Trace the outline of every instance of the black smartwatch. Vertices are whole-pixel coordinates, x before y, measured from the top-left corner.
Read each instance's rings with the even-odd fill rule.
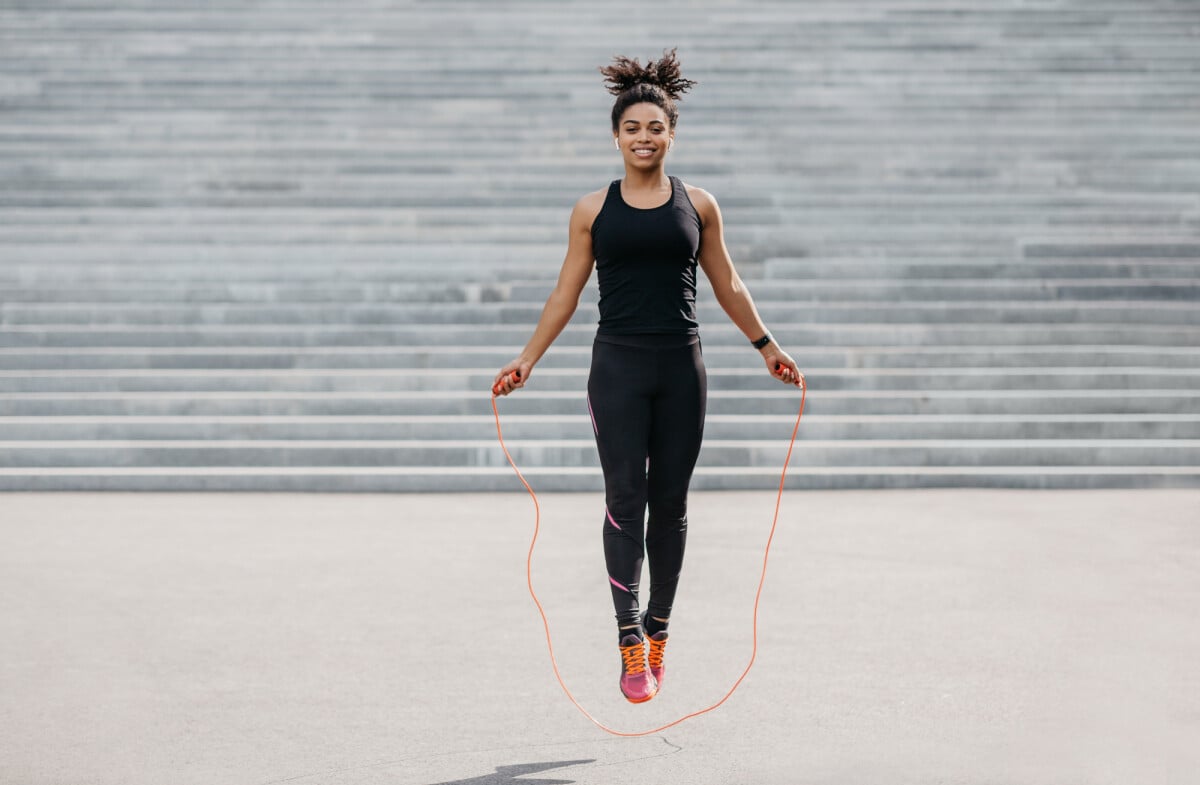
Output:
[[[754,348],[760,350],[773,340],[772,339],[769,333],[764,335],[760,338],[751,342]]]

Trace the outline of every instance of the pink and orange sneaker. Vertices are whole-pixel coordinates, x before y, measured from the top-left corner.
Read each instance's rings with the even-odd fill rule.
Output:
[[[648,650],[647,658],[650,672],[659,688],[664,680],[665,668],[663,661],[665,648],[669,637],[667,631],[662,631],[647,638]]]
[[[624,636],[619,645],[622,661],[622,674],[620,680],[620,690],[630,703],[640,703],[648,701],[656,695],[658,687],[654,677],[646,670],[646,656],[645,641],[636,635]]]

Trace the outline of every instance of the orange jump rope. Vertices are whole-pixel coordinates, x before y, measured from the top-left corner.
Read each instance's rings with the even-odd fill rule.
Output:
[[[499,383],[493,387],[492,406],[495,417],[498,439],[506,457],[532,499],[535,507],[535,525],[526,560],[527,587],[542,619],[551,662],[558,683],[570,701],[582,714],[603,731],[619,737],[637,737],[651,735],[670,728],[687,720],[715,710],[733,695],[749,672],[755,661],[758,647],[757,632],[759,603],[765,579],[771,546],[776,530],[787,468],[791,457],[806,398],[807,386],[801,377],[802,398],[783,466],[773,518],[763,555],[762,569],[753,606],[753,643],[750,658],[743,671],[722,698],[712,705],[684,715],[666,724],[647,730],[634,732],[622,731],[611,728],[596,719],[577,701],[562,678],[556,659],[548,622],[544,609],[534,589],[532,581],[532,559],[540,528],[540,508],[536,494],[521,473],[504,443],[496,400],[499,393]],[[514,371],[509,375],[514,382],[520,380],[519,372]],[[776,371],[781,369],[777,364]]]

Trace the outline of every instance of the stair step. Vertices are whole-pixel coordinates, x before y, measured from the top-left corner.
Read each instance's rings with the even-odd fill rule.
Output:
[[[536,325],[543,306],[506,303],[452,303],[393,305],[323,304],[286,305],[270,304],[236,304],[180,305],[0,303],[0,326],[71,325],[163,325],[180,326],[229,325],[312,326],[346,324],[371,326],[390,325]],[[1045,324],[1085,322],[1095,324],[1139,322],[1144,325],[1179,325],[1200,328],[1200,304],[1186,302],[1122,300],[1113,301],[1019,302],[986,301],[880,302],[873,301],[788,303],[766,301],[757,303],[757,310],[767,323],[872,324],[964,324],[1030,322]],[[696,314],[701,324],[717,323],[726,316],[715,303],[700,302]]]
[[[314,369],[229,370],[216,374],[208,370],[90,371],[86,370],[0,371],[0,393],[231,392],[298,392],[353,393],[414,391],[443,392],[490,389],[496,370],[463,368],[451,370],[424,370],[414,373],[407,370],[379,369],[318,370]],[[1095,387],[1107,390],[1176,389],[1200,389],[1200,368],[1096,367],[1049,368],[982,368],[866,368],[805,370],[806,383],[813,391],[854,390],[1056,390]],[[708,390],[761,390],[778,384],[764,372],[752,375],[742,369],[708,368],[707,372]],[[529,384],[545,392],[586,390],[588,370],[547,368],[530,377]]]
[[[235,370],[304,369],[315,371],[339,369],[404,370],[444,369],[450,356],[458,368],[498,369],[513,358],[512,347],[435,345],[427,342],[418,346],[346,347],[129,347],[0,348],[0,371],[185,370]],[[802,370],[857,368],[1071,368],[1102,366],[1200,368],[1200,347],[1074,345],[1073,344],[1020,346],[793,346],[788,350]],[[757,371],[763,366],[759,355],[744,345],[715,344],[705,337],[704,358],[709,368]],[[539,361],[538,369],[588,368],[591,361],[591,345],[556,345]]]
[[[274,392],[238,393],[157,392],[0,394],[0,414],[21,417],[83,416],[413,416],[492,415],[489,389],[413,392]],[[805,414],[855,415],[1098,414],[1155,414],[1194,415],[1200,412],[1200,391],[1195,388],[1120,390],[1093,384],[1081,389],[939,390],[840,390],[811,392],[806,399]],[[799,394],[789,389],[755,391],[713,390],[708,395],[707,410],[710,415],[795,415],[799,405]],[[581,415],[587,410],[584,391],[546,392],[524,389],[497,404],[502,415]]]
[[[0,442],[95,440],[115,441],[168,440],[436,440],[440,438],[486,440],[496,437],[494,418],[478,415],[442,416],[417,415],[388,417],[322,416],[260,417],[177,416],[62,416],[46,417],[0,417]],[[825,415],[806,413],[802,419],[805,438],[814,440],[899,439],[1200,439],[1200,414],[1073,415],[1010,414],[1006,415]],[[559,439],[589,440],[594,435],[587,415],[505,415],[502,426],[505,437],[512,440]],[[705,425],[705,438],[717,439],[781,440],[790,434],[795,418],[787,415],[725,415],[708,415]]]
[[[140,308],[152,303],[165,309],[181,306],[220,305],[340,305],[345,306],[450,303],[498,303],[541,307],[554,285],[552,280],[512,283],[392,282],[384,278],[353,283],[322,281],[302,285],[285,282],[233,283],[206,282],[162,284],[132,283],[127,280],[118,288],[102,289],[54,284],[0,285],[0,302],[67,306],[94,305],[107,308],[124,305]],[[883,299],[906,302],[1004,301],[1027,302],[1035,301],[1150,300],[1200,300],[1200,281],[1187,278],[1134,279],[1124,278],[995,280],[867,279],[743,279],[757,303],[839,302]],[[591,307],[599,300],[595,286],[588,286],[581,295],[580,303]],[[701,286],[697,300],[708,305],[716,301],[708,288]]]
[[[173,325],[67,325],[5,326],[0,332],[0,347],[243,347],[266,346],[308,347],[425,346],[446,344],[505,347],[515,355],[527,341],[533,328],[529,325],[440,325],[435,328],[419,325],[372,326],[368,325],[211,325],[184,327]],[[785,346],[824,345],[860,346],[887,343],[898,346],[965,345],[1025,345],[1094,343],[1179,347],[1200,347],[1200,327],[1185,325],[1149,325],[1137,323],[1000,323],[983,325],[923,323],[854,324],[807,324],[779,322],[770,324],[772,334]],[[554,347],[592,345],[596,328],[593,314],[578,314],[555,341]],[[704,345],[746,346],[746,338],[724,319],[701,327]]]
[[[495,440],[327,440],[315,441],[285,440],[107,441],[103,440],[6,442],[0,452],[0,467],[127,466],[401,466],[432,467],[503,466],[506,459]],[[798,466],[890,466],[894,465],[977,466],[1021,464],[1031,466],[1081,465],[1088,460],[1097,465],[1200,466],[1200,439],[996,439],[950,440],[907,439],[799,440],[791,461]],[[528,441],[507,440],[508,451],[519,466],[599,466],[593,439],[561,440],[540,439]],[[697,465],[708,467],[773,467],[781,465],[788,445],[783,440],[762,441],[706,439]]]
[[[160,467],[122,468],[88,467],[38,468],[0,468],[0,489],[45,492],[80,491],[233,491],[317,493],[328,492],[525,492],[510,467],[273,467]],[[1193,488],[1200,484],[1200,469],[1189,466],[1096,466],[1086,463],[1074,466],[910,466],[864,467],[847,466],[789,467],[785,488],[795,490],[972,487],[1042,489],[1057,488]],[[779,467],[771,468],[697,468],[690,486],[696,490],[774,490],[780,483]],[[521,471],[537,492],[603,492],[603,480],[598,467],[554,468],[526,467]]]
[[[1052,257],[1012,260],[977,261],[952,257],[943,259],[822,259],[772,258],[764,261],[764,277],[768,279],[881,279],[898,281],[939,279],[945,281],[970,280],[1070,279],[1113,278],[1136,280],[1152,280],[1160,278],[1196,280],[1200,275],[1200,261],[1161,259],[1157,257],[1115,260],[1086,258],[1066,262],[1060,257]]]

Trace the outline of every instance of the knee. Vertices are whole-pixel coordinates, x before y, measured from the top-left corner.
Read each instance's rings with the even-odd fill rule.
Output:
[[[644,518],[647,505],[647,496],[644,488],[614,486],[609,486],[605,496],[608,513],[618,521],[641,522]]]
[[[667,504],[650,504],[650,513],[646,528],[648,539],[663,533],[681,531],[688,527],[688,505],[684,502]]]
[[[658,494],[651,496],[648,502],[650,524],[664,524],[669,526],[673,524],[686,524],[687,506],[687,497],[686,493]]]

